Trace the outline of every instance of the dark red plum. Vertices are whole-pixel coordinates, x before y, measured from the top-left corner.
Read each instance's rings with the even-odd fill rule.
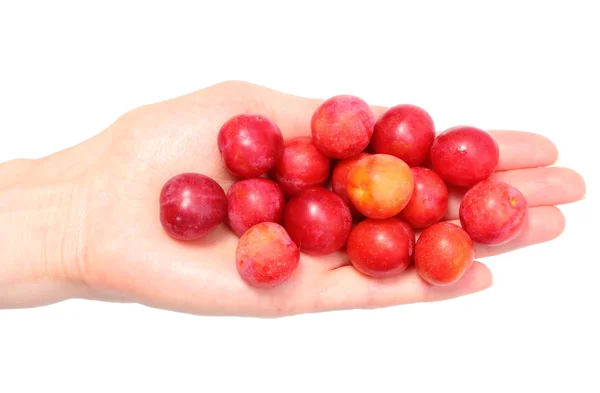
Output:
[[[499,157],[499,149],[497,143],[491,134],[478,128],[467,126],[458,126],[449,129],[440,134],[434,141],[430,153],[432,168],[446,183],[461,187],[471,187],[481,181],[489,178],[497,168]]]
[[[408,236],[409,240],[409,253],[411,257],[413,256],[416,239],[415,233],[413,228],[409,223],[402,219],[397,216],[395,218],[399,221],[404,228],[407,236]]]
[[[216,228],[227,217],[227,197],[221,186],[214,180],[204,175],[195,173],[184,173],[175,176],[168,180],[163,187],[160,194],[160,220],[163,227],[168,234],[174,238],[181,240],[196,240],[205,236]]]
[[[347,250],[350,261],[357,270],[366,275],[379,278],[393,276],[405,270],[411,264],[411,254],[410,239],[402,222],[394,217],[385,220],[367,219],[354,226],[348,238]]]
[[[312,141],[310,137],[297,137],[286,142],[281,156],[274,168],[271,176],[280,186],[286,197],[290,198],[299,194],[304,190],[316,187],[322,187],[327,183],[331,169],[331,160],[320,152]]]
[[[245,178],[259,177],[271,170],[281,155],[283,148],[283,136],[278,126],[272,121],[264,116],[257,114],[240,114],[231,118],[224,123],[218,134],[218,147],[227,169],[234,175]]]
[[[429,169],[420,167],[415,167],[411,169],[414,181],[414,189],[410,200],[399,216],[407,221],[413,228],[425,228],[439,221],[444,215],[448,207],[448,188],[439,175]]]
[[[345,246],[352,224],[352,217],[349,209],[345,202],[336,194],[324,188],[316,188],[307,190],[287,203],[284,213],[284,226],[292,239],[298,246],[300,250],[309,254],[320,255],[330,254]]]
[[[277,184],[269,179],[261,178],[254,178],[252,179],[244,179],[233,184],[228,191],[227,195],[228,199],[228,224],[236,235],[240,236],[251,227],[262,222],[272,222],[281,224],[285,203],[285,199],[283,193]]]
[[[431,147],[435,138],[435,130],[434,123],[430,115],[423,109],[414,105],[404,104],[392,107],[386,110],[377,121],[374,128],[374,133],[372,137],[371,144],[376,153],[393,155],[403,160],[411,167],[417,166],[423,164],[429,157]]]

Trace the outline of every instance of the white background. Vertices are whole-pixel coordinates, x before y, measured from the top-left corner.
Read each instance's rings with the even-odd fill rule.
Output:
[[[371,311],[346,311],[273,320],[195,317],[137,306],[83,301],[70,301],[39,309],[0,311],[0,392],[85,392],[358,391],[432,391],[491,392],[543,391],[598,392],[600,358],[598,225],[597,166],[600,99],[600,16],[590,2],[429,2],[425,1],[299,2],[222,1],[154,2],[5,1],[0,2],[0,161],[18,157],[40,157],[79,142],[102,130],[127,110],[140,105],[166,99],[228,79],[242,79],[296,94],[322,98],[341,93],[355,94],[374,104],[414,103],[428,109],[440,130],[462,122],[482,127],[530,130],[548,135],[560,148],[560,165],[573,167],[585,175],[589,189],[585,201],[562,208],[567,217],[566,232],[555,241],[486,260],[494,273],[494,287],[476,295],[434,304],[421,304]]]

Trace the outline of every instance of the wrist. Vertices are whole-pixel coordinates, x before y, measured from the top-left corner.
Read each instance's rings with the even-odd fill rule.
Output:
[[[56,168],[59,156],[51,156],[38,160],[22,160],[0,164],[0,257],[0,307],[29,307],[52,303],[81,295],[85,290],[79,269],[83,256],[83,235],[85,208],[83,204],[85,189],[81,184],[78,176],[52,176],[48,173],[48,168]]]

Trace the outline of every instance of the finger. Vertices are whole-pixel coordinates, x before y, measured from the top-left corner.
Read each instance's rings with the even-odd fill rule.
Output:
[[[333,270],[346,265],[350,264],[348,256],[345,249],[343,249],[333,253],[325,255],[313,256],[305,253],[301,251],[301,255],[302,261],[310,261],[311,265],[313,265],[320,270],[325,271]]]
[[[568,168],[554,167],[549,167],[545,168],[534,168],[515,170],[495,173],[492,178],[496,180],[503,181],[515,187],[521,191],[525,197],[529,207],[558,205],[570,203],[580,200],[585,195],[586,189],[585,182],[580,174]],[[463,189],[454,188],[450,188],[448,207],[445,219],[457,219],[459,216],[459,208],[465,192]]]
[[[506,244],[498,246],[487,246],[479,244],[475,244],[476,254],[477,258],[481,258],[505,253],[529,246],[546,242],[553,240],[558,237],[563,233],[565,226],[565,217],[559,209],[553,206],[543,206],[529,209],[527,222],[521,233],[514,239]]]
[[[553,240],[563,233],[565,226],[565,217],[559,209],[553,206],[541,206],[537,207],[529,208],[527,221],[524,228],[518,236],[510,242],[503,245],[495,246],[487,246],[475,243],[476,257],[481,258],[497,255],[533,245]],[[449,221],[460,226],[460,221],[456,220]]]
[[[525,168],[541,167],[554,164],[558,158],[558,151],[556,145],[544,136],[535,133],[516,131],[491,131],[498,144],[500,153],[497,171],[502,171]]]
[[[318,294],[315,304],[316,311],[326,311],[342,309],[371,308],[378,308],[410,303],[443,300],[474,293],[488,288],[492,283],[492,275],[488,268],[476,261],[460,280],[451,285],[443,287],[432,286],[420,278],[413,266],[397,276],[379,279],[365,276],[351,266],[346,266],[325,274],[322,288]]]

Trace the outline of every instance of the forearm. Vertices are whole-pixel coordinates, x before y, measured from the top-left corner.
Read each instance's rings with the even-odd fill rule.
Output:
[[[38,175],[48,163],[48,158],[40,160],[19,160],[0,164],[0,308],[30,307],[52,303],[71,297],[79,290],[72,260],[78,236],[70,236],[71,224],[76,221],[72,216],[70,188],[68,183],[56,181],[54,177],[46,177],[43,182]]]

